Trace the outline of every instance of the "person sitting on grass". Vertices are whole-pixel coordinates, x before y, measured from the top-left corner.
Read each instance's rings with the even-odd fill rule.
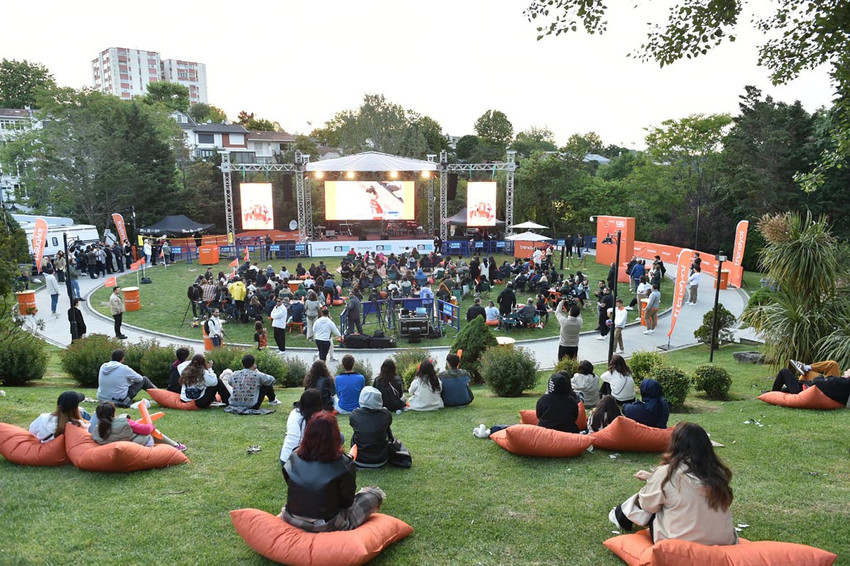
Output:
[[[441,395],[442,385],[437,375],[432,361],[429,359],[421,362],[417,375],[414,379],[409,388],[410,397],[409,404],[410,409],[416,411],[430,411],[444,408],[444,403]]]
[[[306,424],[314,414],[322,411],[321,395],[318,390],[311,388],[305,390],[302,394],[299,401],[294,403],[294,407],[287,420],[286,433],[280,453],[280,458],[281,467],[283,467],[293,451],[297,449],[301,442]]]
[[[316,360],[306,374],[303,381],[303,385],[305,389],[314,388],[319,391],[322,399],[322,406],[324,411],[334,411],[334,405],[333,399],[336,393],[334,381],[324,361],[320,360]]]
[[[382,363],[378,376],[374,379],[374,387],[378,389],[382,394],[383,404],[388,410],[399,412],[406,409],[406,401],[403,391],[403,384],[401,378],[398,376],[395,362],[390,357]]]
[[[600,395],[611,394],[616,399],[618,404],[621,405],[635,401],[635,385],[632,373],[623,357],[618,354],[614,354],[611,359],[608,365],[608,370],[600,376],[603,384],[600,390]]]
[[[360,393],[365,385],[365,379],[363,375],[354,371],[355,360],[352,355],[348,354],[342,357],[341,364],[343,371],[336,376],[335,381],[335,386],[337,394],[334,399],[334,408],[340,414],[348,414],[359,407],[359,401]]]
[[[259,409],[265,397],[269,398],[269,405],[281,405],[280,401],[276,399],[274,388],[275,378],[258,370],[255,357],[251,354],[245,354],[242,359],[243,369],[233,372],[229,377],[228,381],[233,391],[228,403],[233,407],[240,408]]]
[[[651,379],[644,379],[640,384],[641,401],[637,401],[623,405],[622,409],[624,416],[636,421],[647,426],[663,429],[667,428],[667,423],[669,416],[669,405],[667,401],[663,396],[662,386],[655,380]]]
[[[358,406],[350,415],[349,422],[353,430],[351,445],[357,447],[355,462],[359,467],[376,468],[382,467],[389,461],[391,444],[395,441],[391,428],[393,418],[391,412],[382,406],[383,402],[381,392],[373,387],[367,386],[362,388],[359,395]]]
[[[157,429],[153,424],[139,423],[125,416],[116,417],[115,404],[108,402],[102,402],[96,407],[97,426],[92,432],[92,439],[100,445],[121,441],[129,441],[143,446],[152,447],[155,442],[169,445],[180,451],[184,451],[188,448],[183,444],[176,442],[163,434],[161,439],[155,439],[151,434]]]
[[[654,544],[669,539],[685,540],[705,545],[732,545],[738,543],[738,536],[733,523],[730,507],[733,500],[731,484],[732,472],[716,455],[707,432],[695,423],[679,422],[673,431],[669,450],[662,457],[661,464],[652,473],[641,469],[633,476],[647,483],[638,493],[609,512],[609,520],[619,528],[631,530],[634,524],[649,525]]]
[[[839,364],[833,360],[829,360],[817,362],[810,364],[806,364],[802,362],[791,359],[789,364],[801,375],[797,378],[801,381],[812,380],[819,376],[828,377],[837,377],[842,375]]]
[[[588,432],[598,432],[613,423],[616,418],[622,416],[620,406],[612,395],[603,395],[590,415],[588,419]]]
[[[212,370],[213,361],[207,361],[203,354],[195,354],[190,362],[182,371],[180,380],[181,388],[181,401],[188,403],[194,401],[197,407],[202,409],[210,406],[215,400],[217,393],[225,405],[229,404],[230,392],[221,380]]]
[[[811,379],[798,380],[796,376],[788,369],[781,369],[774,380],[772,391],[782,391],[793,394],[798,394],[809,387],[816,387],[828,397],[837,402],[850,408],[850,369],[846,370],[842,376],[830,376],[818,375]]]
[[[176,348],[176,358],[171,367],[169,375],[169,384],[167,388],[168,391],[176,393],[180,393],[182,388],[180,384],[180,371],[179,366],[187,360],[190,353],[189,349],[185,347]]]
[[[469,373],[465,370],[459,369],[460,359],[458,355],[454,353],[449,353],[446,358],[446,362],[448,369],[440,373],[438,377],[442,385],[441,395],[445,406],[465,406],[470,404],[474,399],[474,395],[469,387],[470,379]]]
[[[363,524],[371,515],[379,510],[386,495],[379,487],[366,487],[355,493],[356,485],[356,468],[351,457],[343,453],[340,433],[336,418],[329,412],[320,412],[313,415],[308,422],[299,449],[291,454],[283,469],[283,475],[288,487],[286,503],[281,512],[281,519],[293,526],[307,532],[323,532],[353,530]]]
[[[112,352],[110,361],[101,365],[98,375],[97,401],[109,401],[120,407],[130,407],[136,395],[142,390],[155,389],[157,388],[149,378],[140,375],[124,363],[125,357],[124,349],[117,349]]]
[[[68,424],[84,428],[88,427],[89,414],[80,410],[79,405],[85,398],[84,394],[72,391],[65,391],[58,397],[56,409],[51,413],[43,413],[30,424],[29,432],[36,437],[43,443],[49,442],[59,436],[63,435]]]
[[[596,406],[600,399],[599,390],[599,378],[595,375],[593,364],[587,360],[583,360],[579,363],[578,370],[573,376],[571,382],[574,391],[578,394],[586,409],[588,410]]]

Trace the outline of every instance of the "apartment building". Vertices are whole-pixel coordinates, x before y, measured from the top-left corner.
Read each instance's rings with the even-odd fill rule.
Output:
[[[166,81],[179,83],[189,88],[190,104],[204,103],[208,102],[207,91],[206,66],[202,63],[171,59],[163,60],[158,52],[118,47],[111,47],[101,52],[91,63],[93,87],[98,90],[112,94],[127,100],[133,97],[146,94],[148,85],[153,82]]]
[[[18,109],[0,108],[0,145],[9,141],[21,132],[34,128],[40,128],[41,124],[35,119],[31,109]],[[20,182],[21,171],[15,170],[6,170],[0,163],[0,205],[4,210],[19,211],[26,211],[30,209],[21,203],[21,198],[25,198],[26,195],[22,193],[23,189]]]

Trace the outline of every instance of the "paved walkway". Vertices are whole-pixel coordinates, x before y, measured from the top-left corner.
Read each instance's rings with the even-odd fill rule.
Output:
[[[715,279],[705,272],[701,280],[698,303],[694,305],[684,305],[675,329],[668,342],[672,349],[689,346],[698,343],[692,333],[701,326],[704,314],[713,308]],[[70,305],[67,295],[61,295],[56,317],[50,314],[50,296],[42,289],[36,293],[37,314],[29,318],[27,325],[33,329],[39,319],[44,322],[44,328],[38,331],[45,340],[59,347],[66,347],[70,342],[70,327],[66,314]],[[667,334],[672,318],[670,310],[660,315],[658,328],[654,334],[643,334],[645,328],[636,323],[630,323],[623,333],[626,356],[636,351],[651,351],[668,344]],[[81,306],[89,334],[98,333],[110,336],[114,335],[112,319],[94,311],[88,304],[88,299],[94,291],[103,285],[104,277],[93,280],[82,276],[79,281],[84,301]],[[203,348],[203,342],[137,328],[124,324],[122,330],[130,342],[154,338],[164,345],[172,346],[187,345],[200,352]],[[524,341],[518,344],[532,351],[541,369],[553,368],[557,361],[558,338],[552,338]],[[578,356],[601,366],[607,363],[608,341],[597,340],[598,333],[588,332],[581,335]],[[376,373],[384,359],[392,355],[393,350],[351,350],[336,347],[335,358],[339,359],[348,351],[361,360],[369,362]],[[720,291],[720,304],[739,317],[747,303],[747,296],[743,291],[731,288]],[[299,358],[307,363],[311,363],[316,352],[315,348],[287,348],[287,356]],[[448,346],[429,348],[438,367],[443,367]],[[666,279],[663,291],[673,293],[673,283]],[[586,316],[596,317],[596,309],[586,309]],[[744,332],[740,334],[753,339],[751,333]],[[636,311],[631,311],[630,321],[636,316]],[[427,339],[421,346],[427,348]],[[554,320],[550,319],[550,324],[557,324]],[[150,269],[163,269],[159,266]]]

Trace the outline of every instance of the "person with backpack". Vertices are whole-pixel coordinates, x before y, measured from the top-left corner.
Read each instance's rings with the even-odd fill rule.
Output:
[[[204,331],[209,337],[214,348],[217,348],[221,346],[223,333],[222,324],[219,318],[219,309],[213,309],[211,317],[205,320],[203,325]]]

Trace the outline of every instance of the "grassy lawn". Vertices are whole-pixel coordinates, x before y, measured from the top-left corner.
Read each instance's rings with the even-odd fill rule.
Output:
[[[228,511],[251,506],[277,514],[285,500],[285,487],[277,461],[288,411],[301,390],[280,390],[283,405],[274,415],[238,417],[215,410],[192,412],[168,410],[158,424],[165,433],[189,446],[190,464],[174,468],[120,475],[83,472],[72,468],[27,468],[0,461],[0,532],[4,533],[0,554],[1,564],[269,564],[246,546],[231,527]],[[659,455],[597,451],[572,459],[535,459],[511,455],[491,442],[474,438],[470,432],[478,423],[518,423],[518,410],[533,407],[546,385],[542,374],[536,389],[517,399],[494,398],[486,388],[476,387],[473,405],[431,413],[394,415],[393,431],[410,449],[415,463],[410,470],[387,469],[358,472],[358,485],[380,485],[389,495],[382,510],[411,524],[416,532],[375,559],[375,564],[622,564],[600,544],[611,535],[608,510],[641,487],[631,473],[656,464]],[[735,364],[728,348],[714,358],[734,375],[730,401],[708,401],[691,392],[685,412],[671,414],[671,424],[686,419],[702,424],[725,447],[716,449],[734,471],[734,520],[751,525],[741,535],[752,540],[780,540],[814,545],[840,554],[837,564],[850,564],[850,468],[848,464],[847,411],[802,411],[769,406],[754,398],[773,381],[771,367]],[[0,420],[26,427],[41,412],[52,409],[58,394],[70,385],[57,368],[54,351],[49,376],[31,387],[9,388],[0,400]],[[707,349],[697,347],[667,354],[669,362],[688,370],[708,361]],[[345,417],[340,418],[341,429],[349,439],[352,432]],[[246,448],[254,443],[263,446],[259,454],[247,455]]]
[[[202,331],[187,324],[180,325],[187,307],[186,289],[198,275],[205,272],[205,266],[178,263],[165,269],[161,267],[148,270],[149,277],[153,280],[153,284],[140,286],[141,311],[125,313],[124,323],[175,335],[197,339],[202,339]],[[571,267],[565,263],[565,274],[580,270],[587,275],[592,289],[596,289],[596,281],[607,278],[608,268],[596,264],[594,256],[588,256],[584,265]],[[246,324],[230,322],[224,326],[228,342],[240,344],[252,344],[254,334],[253,323]],[[553,316],[544,329],[520,329],[511,331],[511,336],[520,340],[558,336],[559,328]],[[95,293],[91,301],[91,306],[103,314],[109,315],[108,301],[111,290],[103,287]],[[583,313],[583,330],[591,330],[597,327],[596,299],[592,297]],[[451,345],[456,334],[453,328],[447,328],[445,338],[426,341],[429,346]],[[288,334],[287,347],[313,347],[302,335]],[[666,281],[662,290],[662,310],[669,307],[672,301],[672,282]],[[371,334],[378,328],[375,316],[369,314],[364,325],[364,332]],[[618,294],[628,304],[632,297],[627,284],[619,284]],[[135,286],[135,274],[129,274],[119,279],[119,286]],[[474,303],[471,295],[461,303],[461,318],[464,325],[466,310]],[[215,274],[221,271],[229,273],[231,269],[226,261],[212,267]],[[339,258],[312,258],[316,263],[323,259],[327,265],[335,267],[339,265]],[[504,286],[498,286],[490,292],[490,298],[495,301]],[[518,304],[535,295],[528,293],[517,293]],[[337,323],[343,307],[331,308],[332,315]],[[507,256],[494,256],[498,263],[511,259]],[[191,323],[192,314],[190,309],[186,322]],[[271,335],[271,324],[266,320],[266,325]],[[277,261],[274,266],[279,269],[280,265]],[[292,269],[296,262],[289,262]]]

